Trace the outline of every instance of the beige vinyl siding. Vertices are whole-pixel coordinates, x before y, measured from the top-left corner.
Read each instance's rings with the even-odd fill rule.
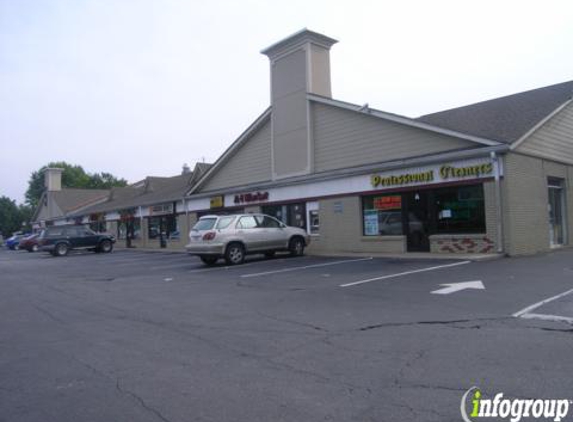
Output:
[[[53,218],[61,216],[63,214],[54,203],[51,210],[47,205],[42,205],[42,207],[40,210],[36,219],[36,221],[49,220]]]
[[[247,140],[226,162],[222,163],[211,179],[207,181],[205,185],[201,190],[206,191],[238,186],[271,180],[271,126],[269,120]]]
[[[481,146],[476,143],[433,133],[425,130],[409,127],[381,119],[332,106],[312,102],[314,147],[315,161],[315,171],[318,172],[418,156],[465,148]]]
[[[562,110],[516,148],[516,151],[554,160],[573,164],[573,103],[571,103]]]
[[[53,197],[54,196],[52,192],[46,192],[46,203],[44,206],[44,197],[40,198],[43,200],[40,204],[41,208],[36,219],[36,221],[48,220],[64,216],[63,212],[60,208],[55,201]]]

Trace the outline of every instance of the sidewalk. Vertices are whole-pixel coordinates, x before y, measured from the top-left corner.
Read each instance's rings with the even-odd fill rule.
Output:
[[[361,253],[345,252],[343,253],[312,253],[307,255],[318,256],[343,257],[372,257],[379,258],[402,259],[417,259],[440,260],[460,260],[481,261],[494,260],[504,258],[505,254],[455,254],[420,252],[414,252],[394,254],[388,253]]]
[[[334,257],[372,257],[379,258],[402,259],[417,259],[440,260],[459,260],[482,261],[493,260],[503,258],[504,254],[446,254],[426,253],[422,252],[397,254],[383,253],[361,253],[355,252],[333,253],[308,253],[307,251],[306,255],[311,256]],[[138,247],[134,248],[126,248],[123,246],[116,246],[117,250],[141,252],[176,254],[187,254],[186,250],[182,249],[181,250],[175,249],[142,248]]]

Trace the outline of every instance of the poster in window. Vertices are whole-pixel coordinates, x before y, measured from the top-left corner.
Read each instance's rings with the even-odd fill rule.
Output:
[[[364,210],[364,229],[365,235],[379,235],[378,218],[378,211],[374,210]]]
[[[401,195],[390,195],[392,196],[375,197],[373,203],[375,209],[383,211],[401,209]]]

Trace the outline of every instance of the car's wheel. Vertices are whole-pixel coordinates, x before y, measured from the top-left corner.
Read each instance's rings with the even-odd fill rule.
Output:
[[[96,248],[96,251],[99,251],[105,253],[109,253],[113,250],[113,246],[110,240],[103,240],[100,244],[98,248]]]
[[[212,266],[210,265],[214,265],[217,262],[218,258],[219,257],[213,256],[208,256],[202,255],[204,256],[200,256],[201,261],[207,265]]]
[[[55,252],[55,256],[64,256],[68,254],[69,250],[69,248],[67,244],[63,243],[60,243],[56,245],[54,250]]]
[[[264,255],[265,257],[270,259],[274,257],[276,253],[275,251],[271,251],[264,253]]]
[[[303,239],[299,237],[295,237],[290,240],[289,245],[289,249],[291,256],[302,256],[304,253],[305,244]]]
[[[245,257],[245,250],[242,244],[238,243],[230,243],[227,247],[225,254],[225,260],[228,265],[234,265],[243,264]]]
[[[31,249],[31,252],[37,252],[39,250],[39,246],[36,244],[34,244]]]
[[[19,250],[20,248],[20,246],[19,245],[15,245],[13,249],[15,250]]]

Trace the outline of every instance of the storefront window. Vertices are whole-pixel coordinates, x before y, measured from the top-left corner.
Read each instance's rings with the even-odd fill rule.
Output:
[[[306,211],[305,203],[295,203],[293,204],[262,206],[262,213],[272,216],[289,226],[298,227],[306,230]]]
[[[167,215],[165,216],[150,217],[148,220],[148,235],[149,239],[159,239],[162,232],[164,233],[167,239],[180,239],[180,233],[178,227],[177,219],[175,215]]]
[[[420,227],[424,227],[423,235],[428,236],[432,234],[486,233],[483,184],[468,186],[459,186],[437,189],[427,189],[413,195],[409,192],[363,197],[363,232],[365,236],[392,235],[403,235],[405,227],[409,227],[409,232]],[[405,223],[404,219],[405,216],[409,217]]]
[[[89,223],[89,228],[95,232],[97,232],[101,233],[106,232],[106,222],[104,221],[93,221]]]
[[[118,222],[118,234],[117,238],[120,240],[125,240],[129,228],[133,230],[132,239],[139,239],[141,236],[141,226],[139,218],[135,218],[130,220]]]
[[[561,179],[550,177],[548,180],[548,196],[549,228],[550,246],[554,247],[565,243],[566,226],[565,225],[566,220],[563,216],[567,215],[565,207],[564,190],[565,183],[563,179]]]
[[[484,202],[483,185],[478,185],[446,188],[435,190],[435,199],[437,219],[437,233],[485,233],[486,229],[485,224],[485,211]]]
[[[364,236],[391,235],[403,235],[402,214],[402,196],[399,194],[393,194],[391,195],[386,195],[372,196],[363,198],[363,218]]]
[[[104,232],[106,231],[106,227],[105,216],[103,213],[94,213],[89,215],[89,228],[95,232]]]

